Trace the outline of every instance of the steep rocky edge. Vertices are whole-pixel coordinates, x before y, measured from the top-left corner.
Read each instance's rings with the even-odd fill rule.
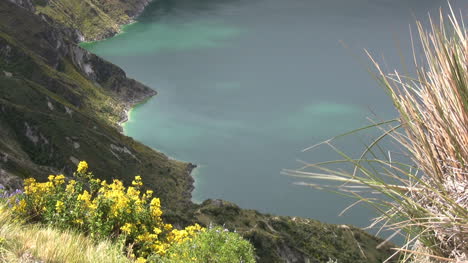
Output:
[[[71,174],[79,160],[87,160],[91,165],[95,173],[106,179],[118,178],[129,183],[132,177],[139,174],[145,177],[146,184],[157,191],[168,208],[174,209],[181,208],[181,203],[189,203],[193,180],[189,174],[193,165],[172,160],[120,133],[117,123],[124,118],[126,109],[138,102],[156,94],[153,90],[134,80],[127,78],[124,72],[119,68],[77,46],[72,31],[54,27],[44,17],[40,17],[7,1],[0,1],[0,169],[1,181],[13,183],[24,177],[44,177],[51,173],[62,173]]]
[[[109,37],[119,32],[122,25],[132,22],[134,17],[140,14],[144,9],[152,0],[12,0],[10,1],[24,2],[31,1],[35,6],[35,12],[39,14],[48,16],[52,18],[58,23],[77,30],[81,40],[90,41],[98,40]]]
[[[117,125],[125,116],[125,111],[134,104],[156,93],[137,81],[126,78],[123,70],[76,46],[81,37],[79,28],[69,28],[57,18],[36,11],[47,4],[72,3],[72,0],[52,1],[9,0],[0,3],[0,182],[14,188],[19,186],[19,178],[32,177],[43,179],[50,173],[62,173],[71,174],[78,160],[87,160],[96,175],[105,179],[119,178],[128,184],[134,175],[141,174],[146,185],[155,190],[165,206],[166,219],[177,225],[182,226],[196,222],[207,226],[211,223],[235,229],[255,245],[259,262],[326,262],[331,258],[343,262],[381,262],[391,253],[388,246],[376,249],[381,240],[353,227],[324,224],[314,220],[266,215],[253,210],[242,209],[231,203],[219,200],[208,200],[199,205],[190,203],[190,198],[193,182],[189,174],[194,165],[175,161],[121,134]],[[76,26],[79,21],[70,22],[69,26]]]

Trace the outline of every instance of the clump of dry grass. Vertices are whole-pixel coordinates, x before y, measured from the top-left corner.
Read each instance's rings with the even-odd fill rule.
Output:
[[[374,221],[371,227],[380,224],[382,228],[406,233],[406,244],[398,250],[402,261],[425,262],[468,262],[468,65],[468,44],[467,31],[461,19],[457,19],[452,10],[448,24],[444,23],[444,18],[441,12],[439,24],[431,21],[430,31],[426,31],[421,24],[417,23],[420,41],[424,55],[422,61],[414,60],[417,72],[417,78],[404,77],[397,72],[386,74],[375,60],[370,56],[377,70],[380,82],[387,89],[400,116],[396,122],[387,122],[370,126],[379,126],[383,131],[383,135],[369,145],[359,159],[353,159],[334,146],[333,140],[325,141],[344,158],[340,161],[315,164],[306,164],[302,169],[294,171],[289,170],[285,171],[289,175],[319,180],[329,180],[343,183],[337,188],[342,192],[376,208],[382,215]],[[378,158],[375,151],[383,137],[390,137],[401,145],[407,160],[406,164],[388,158]],[[329,163],[351,163],[355,170],[351,172],[330,168]],[[324,188],[323,184],[311,182],[306,184],[315,187]]]
[[[61,231],[53,228],[36,225],[23,224],[14,219],[9,210],[0,204],[0,262],[19,262],[23,263],[30,262],[50,262],[91,263],[100,262],[104,263],[123,262],[133,262],[123,255],[121,248],[109,241],[95,241],[85,236],[69,231]]]

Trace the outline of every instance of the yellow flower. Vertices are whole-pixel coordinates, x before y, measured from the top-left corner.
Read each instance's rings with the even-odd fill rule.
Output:
[[[76,182],[75,180],[70,180],[68,183],[67,187],[66,185],[66,191],[70,193],[74,193],[75,192],[75,188]]]
[[[36,192],[36,180],[33,178],[29,178],[24,180],[24,186],[25,194],[31,194],[35,192]]]
[[[131,234],[132,230],[133,232],[134,225],[130,223],[125,223],[125,225],[120,228],[123,232],[127,234]]]
[[[77,198],[78,201],[82,201],[86,204],[84,205],[90,206],[91,204],[91,196],[87,190],[84,190],[83,193],[78,195]]]
[[[159,228],[155,227],[153,230],[153,232],[157,235],[158,235],[163,231]]]
[[[197,232],[201,232],[205,230],[206,229],[197,224],[193,225],[192,225],[185,228],[190,235],[193,235],[197,233]]]
[[[142,186],[143,185],[141,176],[135,176],[135,180],[133,182],[132,180],[132,185],[138,187]]]
[[[65,176],[62,174],[55,176],[55,178],[53,180],[54,184],[57,185],[61,185],[65,183]]]
[[[136,261],[136,263],[146,263],[147,261],[147,260],[141,257],[139,257]]]
[[[100,179],[92,179],[91,181],[96,183],[97,184],[101,184],[102,180]]]
[[[60,213],[64,211],[65,206],[63,202],[59,200],[59,201],[56,202],[55,208],[58,213]]]
[[[24,182],[25,185],[29,185],[36,182],[37,181],[33,178],[27,178],[29,179],[25,179]]]
[[[140,191],[133,187],[128,187],[127,192],[128,197],[134,200],[139,200]]]
[[[153,198],[150,204],[150,210],[153,217],[159,218],[162,214],[160,202],[160,199],[158,198]]]
[[[18,203],[13,207],[13,211],[19,213],[24,213],[28,212],[26,210],[27,204],[25,200],[23,199],[18,202],[20,203]]]
[[[86,161],[82,161],[78,164],[77,171],[79,173],[85,173],[87,171],[88,167],[88,165]]]
[[[99,200],[98,199],[94,199],[91,204],[88,204],[88,207],[92,210],[96,210],[98,207]]]
[[[179,230],[175,229],[171,231],[169,236],[168,238],[169,242],[176,243],[181,243],[187,240],[191,239],[199,233],[204,231],[205,229],[196,223],[195,225],[189,226],[182,230]]]

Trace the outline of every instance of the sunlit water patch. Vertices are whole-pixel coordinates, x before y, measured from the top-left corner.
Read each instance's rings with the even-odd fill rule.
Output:
[[[225,45],[229,39],[240,34],[241,30],[235,27],[223,25],[215,21],[195,21],[188,23],[177,24],[139,23],[134,23],[124,27],[122,33],[106,41],[102,41],[93,43],[86,43],[82,44],[83,47],[91,49],[95,52],[103,56],[132,56],[141,55],[158,52],[173,52],[197,49],[200,48],[214,48],[220,46]],[[139,39],[139,41],[134,41],[134,39]]]

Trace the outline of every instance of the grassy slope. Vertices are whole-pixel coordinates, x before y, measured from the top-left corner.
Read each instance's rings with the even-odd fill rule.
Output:
[[[119,178],[128,183],[137,174],[142,175],[147,186],[155,189],[165,204],[172,208],[179,207],[181,202],[188,201],[187,194],[191,188],[191,180],[187,172],[188,164],[170,160],[165,156],[121,134],[115,126],[115,122],[121,118],[121,112],[125,105],[122,97],[127,96],[133,88],[144,88],[125,78],[116,67],[91,56],[91,61],[96,60],[95,69],[102,72],[93,80],[81,71],[72,50],[79,49],[75,44],[65,41],[60,45],[69,45],[63,51],[57,50],[53,44],[61,39],[47,25],[25,10],[17,8],[8,2],[2,1],[0,7],[0,128],[5,136],[0,137],[0,168],[7,173],[26,177],[39,175],[44,177],[49,173],[65,172],[70,175],[76,165],[70,159],[87,160],[96,174],[106,179]],[[152,94],[149,89],[144,92]]]
[[[117,263],[132,262],[123,255],[122,256],[121,250],[117,245],[107,241],[96,242],[82,235],[68,231],[60,231],[50,227],[45,227],[37,225],[26,225],[12,219],[10,212],[1,205],[0,210],[0,262],[64,262],[75,263],[82,262],[91,263],[98,262],[107,263],[119,262]]]

